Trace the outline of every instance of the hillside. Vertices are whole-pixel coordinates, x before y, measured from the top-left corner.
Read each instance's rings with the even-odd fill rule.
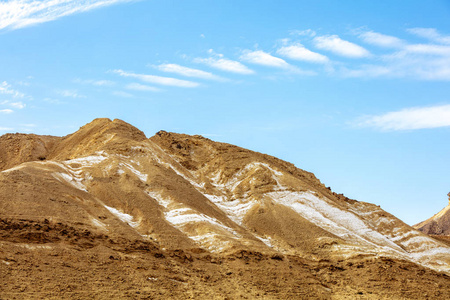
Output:
[[[64,138],[10,133],[0,137],[0,276],[7,279],[0,283],[0,298],[127,298],[230,298],[293,299],[313,297],[318,298],[418,298],[436,297],[449,298],[450,246],[414,229],[376,205],[352,200],[331,191],[312,174],[277,158],[201,137],[160,131],[149,139],[140,130],[120,120],[97,119]]]
[[[415,228],[420,231],[430,235],[442,236],[439,238],[445,238],[445,236],[450,237],[450,193],[448,194],[449,200],[449,204],[437,214],[430,218],[413,226]]]

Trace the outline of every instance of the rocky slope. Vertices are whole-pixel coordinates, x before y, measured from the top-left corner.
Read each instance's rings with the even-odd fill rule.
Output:
[[[445,235],[446,236],[450,237],[450,193],[448,194],[449,200],[449,204],[437,214],[430,218],[413,226],[415,228],[420,231],[430,235],[435,235],[440,236],[445,239]]]
[[[414,229],[375,205],[356,201],[334,193],[311,174],[277,158],[200,137],[161,131],[148,140],[143,132],[120,120],[97,119],[64,138],[17,134],[1,136],[0,141],[0,276],[8,279],[0,283],[0,295],[5,298],[58,298],[62,297],[95,298],[168,298],[283,298],[402,298],[449,297],[450,249],[446,243],[434,239]]]

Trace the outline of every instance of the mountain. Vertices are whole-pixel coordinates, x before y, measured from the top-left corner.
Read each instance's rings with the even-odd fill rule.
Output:
[[[140,130],[120,120],[97,119],[65,137],[10,134],[0,137],[0,268],[0,298],[143,298],[282,299],[315,298],[405,298],[450,297],[450,246],[414,229],[376,205],[349,199],[333,192],[310,173],[274,157],[202,137],[161,131],[149,138]]]
[[[445,239],[446,236],[450,237],[450,193],[448,194],[449,200],[449,204],[437,214],[430,218],[413,226],[416,229],[427,234],[432,235],[438,236],[437,238]]]

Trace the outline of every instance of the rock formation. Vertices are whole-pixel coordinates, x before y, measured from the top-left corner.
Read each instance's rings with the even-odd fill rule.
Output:
[[[367,298],[422,298],[430,296],[449,297],[450,247],[414,229],[376,205],[352,200],[331,191],[312,174],[280,159],[227,144],[214,142],[206,138],[162,131],[148,139],[142,131],[120,120],[97,119],[67,137],[57,137],[17,134],[7,134],[0,138],[0,278],[7,278],[0,285],[0,296],[7,298],[93,298],[235,298],[294,299],[312,297]]]

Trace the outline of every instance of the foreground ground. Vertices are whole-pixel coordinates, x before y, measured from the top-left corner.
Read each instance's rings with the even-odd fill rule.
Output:
[[[377,257],[357,257],[347,260],[335,261],[329,260],[313,261],[291,256],[267,255],[256,252],[240,251],[219,257],[197,249],[190,251],[162,250],[155,243],[112,238],[101,235],[94,235],[87,230],[81,231],[73,227],[59,223],[6,219],[1,219],[0,225],[0,299],[191,299],[299,299],[306,298],[335,299],[450,299],[450,277],[446,274],[433,271],[406,261]]]

